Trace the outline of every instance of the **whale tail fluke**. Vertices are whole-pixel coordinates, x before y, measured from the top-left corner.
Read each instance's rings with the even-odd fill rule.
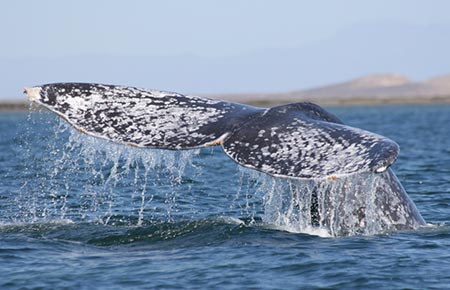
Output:
[[[24,89],[31,102],[37,102],[59,115],[77,129],[86,134],[119,143],[144,148],[157,148],[174,150],[199,148],[221,144],[228,155],[239,164],[276,176],[295,178],[326,178],[363,172],[383,172],[395,161],[399,150],[396,143],[382,136],[344,125],[340,120],[320,107],[310,103],[296,103],[265,109],[228,102],[193,96],[187,96],[176,93],[147,90],[129,87],[83,83],[57,83]]]

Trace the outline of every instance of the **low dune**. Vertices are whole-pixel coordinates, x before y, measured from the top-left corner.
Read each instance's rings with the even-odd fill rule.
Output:
[[[345,82],[314,88],[289,92],[273,93],[238,94],[228,95],[216,95],[211,97],[226,100],[257,104],[272,104],[303,101],[310,101],[322,104],[336,105],[341,104],[372,104],[395,103],[401,104],[416,103],[446,103],[450,102],[450,75],[441,76],[420,82],[415,82],[404,76],[397,74],[378,74],[366,76]]]

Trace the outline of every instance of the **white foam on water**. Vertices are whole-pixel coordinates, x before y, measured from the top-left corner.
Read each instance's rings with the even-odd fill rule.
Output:
[[[73,220],[69,219],[57,219],[51,220],[53,219],[47,219],[44,225],[68,225],[75,224],[75,222]],[[28,222],[0,222],[0,230],[2,230],[6,228],[17,227],[25,227],[31,224]]]
[[[217,218],[217,221],[223,222],[228,224],[237,225],[245,225],[245,222],[242,220],[238,218],[226,216],[221,216]]]
[[[329,238],[333,237],[330,233],[328,229],[324,228],[316,227],[309,226],[311,227],[305,227],[301,230],[296,226],[292,226],[288,225],[280,226],[269,224],[267,224],[263,227],[270,229],[278,230],[296,234],[306,234],[323,238]]]

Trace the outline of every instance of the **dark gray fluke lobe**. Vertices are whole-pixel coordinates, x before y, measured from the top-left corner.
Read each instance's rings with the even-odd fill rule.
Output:
[[[340,120],[320,107],[310,103],[296,103],[266,109],[194,96],[187,96],[175,93],[147,90],[129,87],[97,84],[69,83],[57,83],[24,89],[31,100],[43,105],[58,114],[83,133],[120,143],[144,148],[189,149],[222,144],[225,151],[231,158],[240,164],[276,176],[295,178],[325,178],[364,172],[384,172],[396,159],[399,149],[396,143],[380,135],[344,125]]]

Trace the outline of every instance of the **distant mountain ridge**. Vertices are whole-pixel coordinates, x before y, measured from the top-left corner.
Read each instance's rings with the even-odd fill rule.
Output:
[[[279,103],[297,101],[310,101],[327,104],[352,103],[413,103],[444,102],[450,102],[450,74],[436,77],[425,81],[412,81],[408,77],[398,74],[375,74],[365,76],[345,82],[314,88],[281,93],[259,94],[240,94],[215,96],[215,97],[230,100],[239,101],[238,100],[251,103]]]

